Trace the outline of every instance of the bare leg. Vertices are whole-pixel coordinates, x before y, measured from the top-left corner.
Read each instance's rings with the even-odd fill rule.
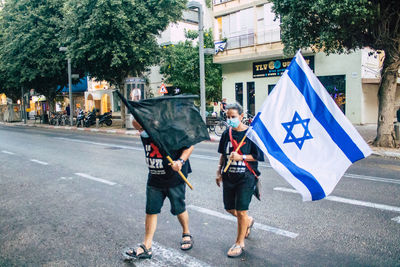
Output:
[[[145,235],[143,243],[147,249],[150,249],[152,245],[152,242],[157,225],[157,214],[146,214],[145,227]],[[144,252],[143,249],[139,247],[136,252],[138,253],[136,254],[140,254]]]
[[[247,215],[247,211],[228,210],[228,212],[237,217],[238,225],[238,229],[237,236],[235,244],[241,247],[245,246],[244,240],[247,232],[247,228],[251,222],[252,219]],[[239,253],[240,249],[238,248],[236,249],[231,249],[228,251],[228,255],[232,256],[238,253]]]
[[[244,247],[244,241],[247,230],[247,228],[249,224],[249,218],[247,214],[247,211],[237,211],[238,229],[237,239],[236,240],[236,244],[241,246]]]
[[[185,211],[178,215],[177,216],[177,217],[182,227],[182,233],[185,234],[190,234],[189,225],[189,216],[187,211]],[[190,247],[190,244],[185,244],[181,246],[183,247],[181,248],[186,249]],[[183,241],[190,241],[190,237],[185,237],[184,236]]]
[[[226,210],[226,211],[236,217],[237,215],[237,211],[233,209],[234,210]]]

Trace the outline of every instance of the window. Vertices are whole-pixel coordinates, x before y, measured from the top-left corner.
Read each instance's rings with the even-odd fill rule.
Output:
[[[255,83],[253,82],[247,82],[247,112],[253,115],[255,114]]]
[[[334,75],[332,76],[318,76],[318,78],[323,85],[331,96],[335,102],[345,115],[346,94],[346,84],[345,75]]]
[[[272,84],[268,85],[268,95],[271,93],[275,86],[275,84]]]
[[[243,106],[243,83],[236,83],[235,86],[235,98],[236,102]]]
[[[228,15],[216,18],[215,29],[216,33],[216,37],[221,40],[227,38],[227,48],[231,49],[253,45],[254,45],[254,8],[249,8]]]
[[[275,15],[272,11],[272,5],[273,4],[270,3],[257,7],[257,42],[258,44],[275,42],[280,41],[280,19],[275,20]]]

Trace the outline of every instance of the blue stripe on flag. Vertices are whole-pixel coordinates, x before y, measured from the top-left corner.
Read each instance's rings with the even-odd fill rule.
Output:
[[[275,141],[265,126],[260,119],[258,113],[252,123],[252,128],[261,140],[267,149],[270,155],[280,162],[299,180],[305,185],[310,192],[313,200],[318,200],[323,199],[326,195],[323,189],[319,183],[313,175],[305,170],[299,167],[289,159],[279,146]]]
[[[312,87],[306,75],[294,58],[288,68],[288,74],[291,79],[298,89],[303,95],[308,105],[314,116],[327,132],[336,144],[343,152],[349,160],[353,163],[365,157],[363,153],[339,124]]]

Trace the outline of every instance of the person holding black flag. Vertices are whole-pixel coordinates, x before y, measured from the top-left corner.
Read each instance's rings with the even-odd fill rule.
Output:
[[[189,157],[193,150],[193,146],[176,151],[170,151],[172,159],[174,160],[173,164],[163,157],[159,149],[137,121],[133,121],[132,124],[140,133],[145,152],[146,161],[149,171],[146,192],[146,208],[145,231],[145,235],[143,243],[136,249],[128,249],[125,253],[128,259],[148,259],[152,257],[152,242],[157,224],[157,216],[160,212],[165,198],[168,198],[171,204],[171,211],[172,215],[177,216],[178,220],[182,227],[182,233],[181,250],[190,250],[193,246],[193,239],[189,229],[189,216],[185,204],[185,193],[186,187],[185,183],[178,174],[180,170],[186,177],[191,171]]]
[[[255,192],[258,177],[260,173],[258,170],[258,161],[264,161],[263,153],[249,138],[245,138],[248,127],[241,122],[244,116],[242,107],[238,104],[231,104],[226,106],[227,112],[227,121],[230,127],[222,134],[219,145],[218,152],[221,154],[218,168],[216,181],[217,185],[223,184],[223,199],[225,210],[237,218],[238,226],[238,230],[235,244],[227,251],[227,256],[235,258],[241,256],[244,251],[245,244],[244,241],[250,234],[251,229],[254,223],[254,218],[248,216],[248,211],[252,196]],[[224,170],[228,163],[229,158],[232,162],[225,173]]]
[[[160,211],[166,197],[171,201],[171,213],[177,217],[182,227],[182,233],[181,250],[188,250],[192,248],[194,243],[189,228],[189,218],[185,203],[186,184],[193,190],[192,186],[186,177],[191,171],[189,160],[194,145],[204,140],[210,140],[207,128],[194,104],[194,100],[199,98],[193,95],[183,95],[152,98],[138,101],[127,101],[118,90],[118,95],[135,119],[133,126],[140,131],[141,139],[144,146],[146,159],[149,170],[148,180],[146,190],[146,222],[144,242],[136,248],[124,251],[124,256],[128,259],[147,259],[152,257],[151,246],[157,223],[157,215]]]

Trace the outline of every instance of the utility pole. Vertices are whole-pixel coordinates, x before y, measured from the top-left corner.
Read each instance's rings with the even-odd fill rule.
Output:
[[[203,20],[203,9],[202,5],[198,2],[194,1],[190,1],[186,6],[190,9],[198,8],[199,30],[199,57],[200,79],[200,100],[201,104],[200,109],[200,113],[203,120],[204,121],[206,121],[205,114],[206,108],[205,87],[205,77],[204,56],[204,44],[203,27],[204,29]]]
[[[26,124],[27,123],[26,118],[27,120],[26,115],[26,108],[24,92],[24,88],[22,86],[21,89],[21,105],[22,113],[21,115],[23,116],[24,124]]]
[[[73,107],[72,90],[72,75],[71,64],[71,60],[68,56],[67,60],[68,68],[68,77],[69,91],[70,109],[70,126],[73,126],[73,113],[74,109]],[[60,46],[59,51],[63,52],[67,52],[69,48],[65,47],[61,47]]]
[[[70,108],[70,126],[73,126],[73,114],[74,108],[72,94],[72,75],[71,64],[71,60],[72,59],[68,58],[68,78],[69,90]]]

